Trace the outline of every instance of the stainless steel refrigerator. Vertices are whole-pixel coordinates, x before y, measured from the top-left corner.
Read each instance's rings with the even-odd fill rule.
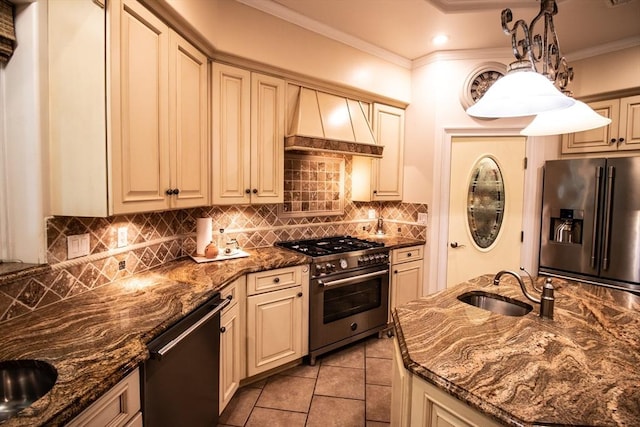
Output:
[[[640,292],[640,157],[608,158],[559,160],[545,162],[540,255],[540,272],[561,277],[573,278],[588,282]]]

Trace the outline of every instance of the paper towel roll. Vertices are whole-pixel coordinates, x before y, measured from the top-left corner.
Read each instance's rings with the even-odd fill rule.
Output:
[[[212,218],[197,218],[196,245],[196,255],[200,256],[204,256],[206,246],[212,241]]]

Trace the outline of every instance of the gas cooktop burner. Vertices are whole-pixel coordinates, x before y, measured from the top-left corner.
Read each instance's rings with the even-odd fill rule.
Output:
[[[313,257],[317,257],[341,253],[366,250],[368,249],[384,247],[384,243],[375,242],[348,236],[338,236],[325,238],[293,241],[276,242],[276,245],[300,252]]]

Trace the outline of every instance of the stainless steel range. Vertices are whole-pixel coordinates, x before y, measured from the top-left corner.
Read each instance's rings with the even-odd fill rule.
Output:
[[[387,326],[389,293],[389,251],[382,243],[369,241],[348,236],[341,236],[309,240],[278,242],[276,245],[302,253],[312,257],[310,284],[309,332],[310,364],[314,365],[317,356],[370,335],[381,332]]]

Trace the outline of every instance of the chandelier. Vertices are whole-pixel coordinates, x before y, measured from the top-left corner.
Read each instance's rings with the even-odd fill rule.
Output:
[[[467,113],[474,117],[491,118],[536,116],[532,123],[520,132],[524,135],[549,135],[582,131],[607,125],[612,121],[598,114],[585,104],[574,99],[567,88],[573,77],[573,70],[568,64],[561,52],[553,18],[559,12],[555,0],[540,0],[540,11],[528,26],[522,18],[509,26],[513,20],[512,12],[509,8],[502,10],[501,19],[503,32],[511,37],[513,54],[516,60],[509,65],[506,75],[495,82],[478,102],[467,109]]]

